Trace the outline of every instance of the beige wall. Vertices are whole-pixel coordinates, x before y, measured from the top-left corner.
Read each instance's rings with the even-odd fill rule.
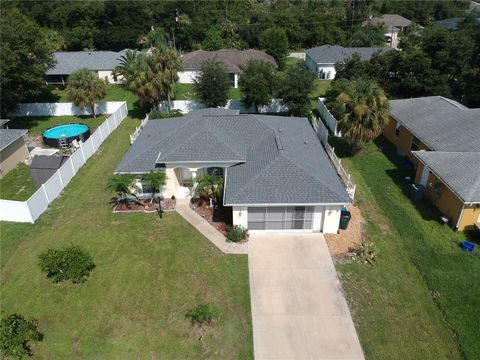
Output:
[[[97,73],[98,77],[103,80],[107,80],[108,83],[113,83],[113,84],[122,82],[123,78],[122,76],[118,76],[116,81],[112,74],[112,71],[108,70],[109,71],[105,71],[99,70]]]
[[[15,141],[0,152],[0,178],[1,178],[14,168],[21,162],[28,158],[29,154],[28,150],[26,147],[23,137],[21,137]]]
[[[476,223],[480,222],[480,205],[474,204],[476,205],[473,205],[465,206],[462,217],[459,224],[458,229],[458,230],[463,231],[468,230],[472,230],[476,229]]]

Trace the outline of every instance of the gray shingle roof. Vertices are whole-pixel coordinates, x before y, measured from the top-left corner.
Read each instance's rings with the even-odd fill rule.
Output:
[[[8,119],[0,119],[0,128],[1,128],[11,120]]]
[[[27,130],[21,129],[0,129],[0,150],[2,150],[27,133]]]
[[[119,52],[107,51],[83,51],[61,52],[55,52],[53,55],[56,62],[55,66],[47,70],[46,75],[69,75],[81,68],[85,68],[96,71],[101,70],[113,70],[120,62],[120,58],[127,50],[123,50]]]
[[[480,151],[480,109],[470,109],[457,102],[438,96],[396,100],[390,100],[391,112],[392,117],[412,132],[417,137],[431,149],[437,151]]]
[[[450,188],[466,203],[480,203],[480,152],[448,152],[418,151],[413,153],[434,173]]]
[[[232,166],[226,169],[224,203],[229,205],[238,204],[291,204],[350,203],[349,198],[321,144],[307,119],[275,116],[255,115],[241,115],[236,113],[210,109],[191,112],[185,117],[149,121],[116,169],[116,173],[137,173],[148,172],[159,164],[181,162],[207,161],[232,162]]]
[[[333,64],[337,62],[346,60],[352,57],[354,53],[358,54],[362,60],[369,60],[375,53],[380,52],[385,52],[393,49],[385,47],[384,48],[372,47],[357,47],[345,48],[339,45],[323,45],[318,47],[317,47],[306,50],[306,54],[311,58],[318,64]]]
[[[225,50],[211,51],[199,50],[186,54],[182,56],[182,64],[184,70],[199,70],[203,61],[214,59],[224,63],[228,72],[236,73],[240,72],[240,67],[248,62],[248,61],[253,59],[265,61],[277,66],[275,59],[271,56],[262,51],[251,49],[246,50]]]
[[[375,25],[384,25],[389,31],[393,27],[400,28],[409,26],[413,22],[397,14],[385,14],[380,17],[375,17],[369,20],[363,22],[362,25],[365,26],[368,24]]]

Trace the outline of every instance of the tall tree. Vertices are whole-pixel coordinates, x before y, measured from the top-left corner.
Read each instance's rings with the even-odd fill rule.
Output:
[[[242,72],[239,81],[239,85],[242,95],[242,103],[247,107],[254,106],[257,113],[258,111],[258,106],[269,105],[275,94],[277,83],[277,72],[275,67],[270,63],[259,60],[251,60],[241,67]]]
[[[161,99],[167,100],[169,108],[171,109],[171,104],[174,93],[174,86],[178,79],[178,72],[182,70],[182,64],[179,53],[172,48],[168,47],[158,48],[154,49],[149,62],[151,70],[154,75],[154,85],[158,90]]]
[[[389,115],[389,101],[383,90],[373,79],[361,78],[348,82],[343,80],[340,87],[334,90],[342,90],[331,102],[332,96],[330,92],[328,99],[327,106],[338,121],[338,125],[345,138],[351,142],[357,144],[367,143],[375,138],[382,132],[384,124],[388,121]]]
[[[310,101],[309,95],[314,88],[315,75],[308,70],[305,64],[299,64],[297,65],[288,67],[284,73],[280,76],[278,96],[282,99],[282,104],[288,107],[290,114],[296,116],[306,116],[308,113],[308,108]]]
[[[11,112],[15,111],[19,103],[28,97],[34,97],[40,93],[44,85],[43,77],[48,68],[53,65],[53,59],[49,51],[48,42],[42,29],[33,21],[19,12],[16,8],[6,10],[2,10],[2,15],[0,19],[0,62],[1,66],[0,77],[0,86],[1,90],[0,103],[0,112],[2,117],[6,117]]]
[[[288,39],[285,30],[281,28],[277,27],[271,27],[263,32],[260,38],[260,44],[265,50],[269,54],[274,57],[278,65],[279,69],[283,69],[286,62],[286,58],[288,54],[288,50],[289,46]]]
[[[98,78],[94,72],[85,68],[78,70],[69,76],[69,81],[66,90],[67,98],[82,110],[89,106],[91,107],[94,118],[96,117],[95,103],[106,97],[106,82]]]
[[[225,65],[221,62],[213,60],[207,60],[201,64],[200,71],[200,76],[195,80],[194,89],[196,97],[204,104],[208,107],[221,107],[226,105],[228,100],[228,93],[230,85],[229,77],[226,71]]]

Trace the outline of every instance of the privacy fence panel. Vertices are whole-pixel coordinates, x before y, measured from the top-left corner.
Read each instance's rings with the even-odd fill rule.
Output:
[[[74,167],[73,169],[72,164],[69,159],[68,161],[63,164],[60,168],[59,171],[62,181],[64,187],[69,183],[74,176],[75,174]]]
[[[33,221],[27,202],[16,201],[6,200],[0,200],[0,207],[2,210],[0,213],[0,220],[3,221],[32,222]],[[3,211],[3,209],[8,209],[8,211]]]
[[[43,189],[44,188],[39,188],[27,201],[27,203],[30,210],[33,221],[34,221],[47,209],[49,204],[45,193]]]
[[[97,129],[90,138],[89,140],[91,140],[94,144],[94,152],[97,151],[100,146],[102,142],[102,139],[99,130]]]
[[[79,149],[73,153],[70,157],[70,159],[76,172],[83,166],[84,162],[82,154],[82,149]],[[83,149],[83,144],[82,147]]]
[[[85,160],[86,161],[92,156],[96,149],[94,147],[92,137],[94,136],[91,136],[86,142],[82,144],[82,148]]]
[[[60,195],[61,192],[63,188],[62,183],[62,181],[59,175],[58,170],[54,175],[47,180],[47,182],[43,184],[48,196],[49,202],[51,202]]]

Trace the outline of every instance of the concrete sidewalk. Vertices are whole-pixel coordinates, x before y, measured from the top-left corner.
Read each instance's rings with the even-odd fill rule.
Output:
[[[248,254],[248,242],[243,244],[239,244],[227,241],[226,237],[216,229],[192,209],[189,207],[190,199],[177,199],[176,204],[176,211],[217,247],[218,249],[227,254]]]
[[[322,234],[288,235],[251,235],[249,242],[249,266],[255,359],[364,359],[355,328],[324,238]]]

